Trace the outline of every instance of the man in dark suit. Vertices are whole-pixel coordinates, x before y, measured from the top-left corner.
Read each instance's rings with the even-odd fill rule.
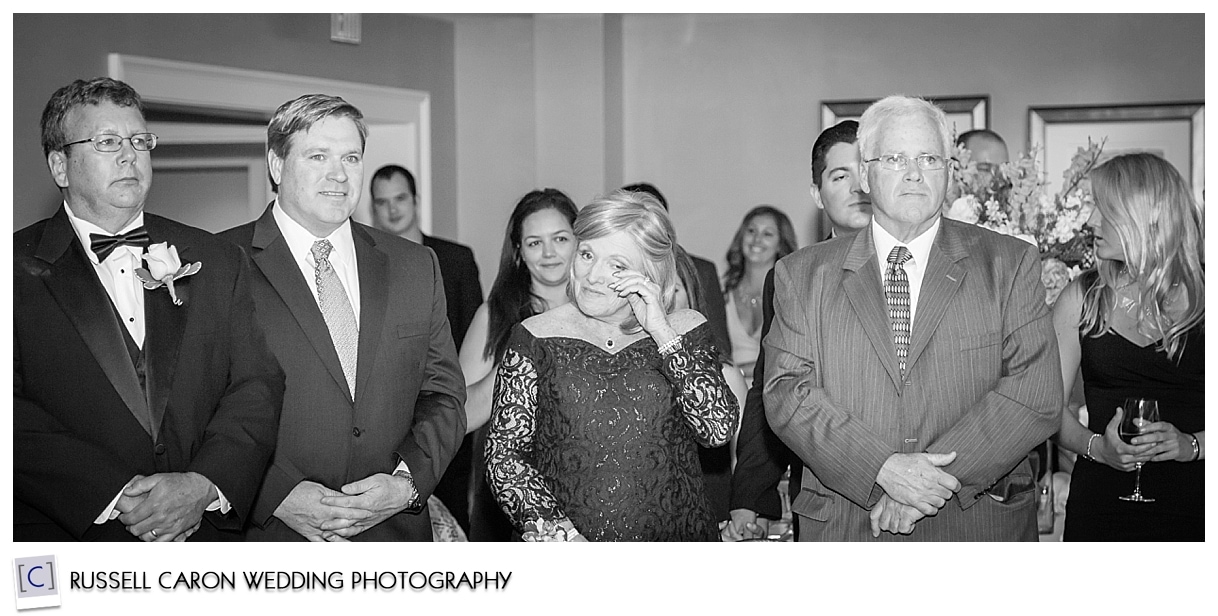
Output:
[[[781,518],[783,509],[777,489],[783,475],[790,469],[788,494],[795,495],[800,492],[802,464],[797,456],[778,439],[766,422],[763,401],[765,354],[763,349],[759,354],[752,383],[747,396],[737,440],[737,462],[731,477],[731,521],[722,534],[728,540],[763,537],[769,535],[769,522]],[[862,190],[859,172],[860,161],[857,143],[857,121],[847,120],[821,131],[811,150],[811,176],[810,193],[813,201],[824,213],[831,229],[824,239],[850,234],[866,227],[871,221],[871,203],[869,195]],[[766,276],[763,288],[763,314],[762,339],[769,331],[773,316],[773,269]]]
[[[859,136],[863,189],[871,195],[874,215],[869,229],[802,249],[776,264],[774,279],[774,320],[764,343],[766,358],[764,405],[771,428],[807,467],[791,509],[799,518],[801,540],[1037,540],[1035,488],[1027,453],[1058,429],[1062,392],[1057,348],[1041,282],[1038,250],[1018,239],[940,217],[948,182],[951,137],[945,113],[925,100],[896,96],[877,101],[861,117]]]
[[[42,145],[51,173],[65,200],[55,215],[17,232],[14,237],[14,538],[18,541],[239,539],[275,442],[285,379],[253,318],[249,264],[238,249],[206,232],[143,212],[151,177],[150,153],[157,140],[146,128],[140,96],[126,83],[103,78],[77,81],[56,91],[42,113]],[[158,280],[144,286],[139,276]]]
[[[339,97],[312,94],[282,104],[268,126],[268,169],[277,197],[258,220],[222,234],[248,252],[254,264],[253,292],[259,321],[288,378],[277,450],[255,505],[249,540],[431,540],[430,518],[424,506],[465,434],[464,386],[447,320],[443,284],[434,254],[426,248],[351,221],[363,183],[363,155],[366,131],[360,111]]]
[[[442,274],[447,304],[447,313],[454,341],[459,350],[475,313],[483,301],[478,269],[471,249],[463,245],[423,234],[420,229],[417,208],[416,180],[410,171],[398,165],[385,165],[373,174],[370,186],[375,226],[381,230],[427,246],[435,253]],[[469,433],[463,440],[460,448],[433,493],[450,509],[454,517],[468,535],[470,531],[470,497],[472,489],[473,435]]]

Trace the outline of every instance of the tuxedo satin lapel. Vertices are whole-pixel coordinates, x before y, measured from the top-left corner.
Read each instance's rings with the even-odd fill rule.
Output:
[[[896,350],[880,279],[880,273],[874,257],[875,253],[870,231],[865,229],[856,235],[844,262],[842,284],[845,295],[862,324],[868,338],[895,386],[900,389],[902,385],[899,365],[896,356]]]
[[[927,268],[920,293],[915,319],[912,325],[911,344],[906,364],[908,369],[912,368],[931,340],[947,309],[964,281],[966,270],[959,261],[967,257],[968,253],[960,238],[948,221],[944,220],[929,254]]]
[[[175,291],[183,305],[174,305],[167,289],[144,290],[145,334],[144,349],[146,364],[146,380],[154,440],[159,437],[159,432],[177,365],[182,335],[185,330],[188,317],[193,311],[189,293],[191,276],[175,281]],[[145,222],[152,243],[166,242],[176,248],[183,264],[190,262],[190,247],[176,243],[166,235],[159,221],[155,217],[146,215]]]
[[[367,390],[382,333],[388,302],[388,283],[389,269],[387,256],[375,249],[375,240],[363,229],[352,222],[351,226],[354,242],[360,286],[360,322],[358,344],[356,394],[356,402],[360,400],[360,392]]]
[[[49,291],[64,310],[109,381],[134,417],[149,435],[154,434],[149,407],[131,359],[107,293],[73,231],[62,207],[58,214],[48,221],[36,255],[50,264],[48,274],[44,279]]]
[[[269,282],[294,317],[304,334],[317,353],[322,363],[340,388],[350,397],[350,391],[329,331],[317,303],[278,228],[269,207],[255,225],[252,260]]]

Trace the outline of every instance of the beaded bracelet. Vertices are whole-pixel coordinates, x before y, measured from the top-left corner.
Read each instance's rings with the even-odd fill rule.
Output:
[[[1094,462],[1098,462],[1091,453],[1092,444],[1095,438],[1101,435],[1097,433],[1093,433],[1089,439],[1087,443],[1086,451],[1083,456],[1088,460]]]
[[[658,347],[659,354],[663,356],[668,355],[683,348],[682,340],[682,336],[678,335],[666,343]]]
[[[1189,434],[1193,451],[1193,455],[1189,462],[1196,461],[1200,459],[1200,445],[1199,440],[1195,434]]]

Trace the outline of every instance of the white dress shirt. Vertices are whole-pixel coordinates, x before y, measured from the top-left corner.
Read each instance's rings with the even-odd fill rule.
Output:
[[[65,200],[63,206],[73,229],[85,249],[85,253],[134,342],[142,349],[145,337],[144,287],[135,274],[135,268],[141,266],[145,248],[124,245],[118,246],[100,264],[95,252],[91,248],[90,234],[116,235],[76,216]],[[130,484],[129,481],[112,500],[101,514],[94,520],[94,524],[102,524],[119,516],[120,512],[115,508],[119,499]],[[218,497],[209,504],[205,511],[219,510],[224,515],[231,509],[231,504],[216,486]],[[118,234],[127,233],[145,224],[142,210],[134,219],[120,230]]]
[[[911,335],[916,322],[916,315],[920,292],[932,246],[940,226],[941,218],[937,218],[931,227],[907,244],[901,242],[876,222],[873,216],[871,227],[878,265],[880,270],[881,288],[888,268],[888,256],[895,246],[902,245],[908,249],[913,257],[903,265],[909,280],[910,296],[910,313]]]

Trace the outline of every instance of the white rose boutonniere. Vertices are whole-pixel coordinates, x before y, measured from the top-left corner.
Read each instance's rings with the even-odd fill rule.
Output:
[[[136,268],[136,274],[146,289],[152,290],[162,286],[166,286],[175,305],[182,305],[182,300],[177,297],[174,286],[174,281],[194,274],[201,270],[201,262],[195,262],[182,265],[176,249],[164,242],[148,246],[143,255],[143,260],[147,263],[147,268]]]

